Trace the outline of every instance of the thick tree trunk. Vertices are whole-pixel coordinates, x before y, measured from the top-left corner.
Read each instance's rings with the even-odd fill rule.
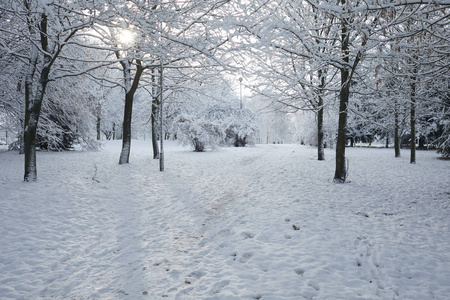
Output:
[[[133,80],[131,78],[131,61],[121,62],[123,69],[126,93],[125,95],[125,99],[124,116],[122,132],[122,148],[119,160],[119,164],[129,163],[129,159],[131,147],[131,136],[132,114],[134,95],[136,91],[139,84],[140,79],[144,69],[143,68],[140,61],[137,61],[136,70]]]
[[[345,65],[340,68],[341,81],[340,94],[339,117],[337,142],[336,147],[336,164],[334,182],[343,183],[345,182],[347,175],[346,160],[345,153],[347,129],[347,112],[350,90],[350,83],[351,77],[349,67],[349,54],[350,48],[349,43],[348,22],[344,17],[341,21],[341,51]],[[345,4],[344,0],[341,2]]]
[[[39,81],[39,86],[33,98],[31,95],[26,96],[26,106],[27,106],[25,114],[24,131],[24,152],[25,156],[24,181],[37,181],[36,150],[36,138],[37,128],[41,110],[44,92],[47,84],[47,80]],[[47,73],[42,76],[48,78],[48,73],[44,69],[43,73]]]
[[[350,84],[344,82],[340,94],[339,120],[338,129],[338,135],[336,147],[336,167],[335,172],[334,181],[340,183],[344,183],[346,179],[347,175],[346,159],[345,154],[346,141],[347,129],[347,109],[349,98],[349,90],[348,85]],[[342,81],[348,77],[348,71],[343,69],[341,71]]]
[[[30,56],[29,69],[26,77],[25,92],[25,106],[24,133],[24,181],[37,181],[36,149],[36,138],[37,128],[41,110],[43,98],[48,81],[48,79],[50,68],[50,57],[46,55],[44,58],[44,67],[41,71],[39,81],[35,91],[33,92],[34,75],[36,71],[38,51],[37,47],[32,46]]]
[[[36,103],[32,104],[28,103],[27,108],[28,106],[25,116],[24,141],[24,153],[25,157],[24,162],[24,181],[36,181],[37,179],[36,151],[36,136],[38,117],[39,104]]]

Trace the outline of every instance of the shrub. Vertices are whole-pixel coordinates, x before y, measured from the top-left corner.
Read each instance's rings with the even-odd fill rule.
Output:
[[[173,128],[176,133],[178,141],[184,145],[192,145],[195,152],[204,152],[208,148],[217,148],[223,139],[224,134],[219,125],[215,122],[189,115],[179,115],[174,121]]]

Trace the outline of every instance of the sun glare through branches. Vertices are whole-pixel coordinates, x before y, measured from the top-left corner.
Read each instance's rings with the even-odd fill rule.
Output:
[[[135,36],[134,32],[128,29],[121,29],[119,32],[118,39],[121,44],[125,46],[130,46],[134,43],[135,37]]]

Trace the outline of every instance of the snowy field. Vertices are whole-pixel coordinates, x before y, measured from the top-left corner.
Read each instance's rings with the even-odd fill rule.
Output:
[[[166,172],[160,173],[158,161],[152,159],[150,141],[133,141],[129,165],[118,165],[121,142],[106,142],[100,152],[38,152],[38,183],[23,183],[23,156],[8,152],[0,152],[0,299],[330,299],[450,299],[450,161],[438,160],[435,151],[418,151],[416,165],[409,164],[409,152],[403,149],[401,158],[395,158],[393,149],[347,148],[350,184],[334,184],[334,151],[326,150],[326,161],[316,161],[316,149],[297,145],[259,145],[243,148],[225,148],[218,151],[195,153],[171,143],[166,145]]]

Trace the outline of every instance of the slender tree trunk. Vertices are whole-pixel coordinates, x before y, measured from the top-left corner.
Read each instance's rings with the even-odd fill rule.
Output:
[[[323,118],[324,113],[323,104],[323,100],[320,96],[319,98],[319,102],[320,108],[319,108],[317,116],[318,120],[318,158],[319,161],[325,160],[324,145],[324,137]]]
[[[97,140],[100,140],[101,138],[101,119],[98,115],[97,117],[96,129],[97,131]]]
[[[400,145],[399,126],[399,116],[397,102],[395,102],[394,113],[394,143],[395,153],[395,157],[401,157],[400,150]]]
[[[318,75],[320,79],[319,93],[318,100],[318,105],[319,109],[317,113],[318,145],[318,161],[325,160],[324,147],[324,131],[323,127],[324,103],[322,96],[324,85],[325,87],[325,79],[323,75],[322,70],[318,70]]]
[[[153,158],[155,159],[159,159],[159,152],[158,141],[157,137],[158,135],[156,123],[156,118],[158,111],[158,106],[159,104],[156,97],[153,99],[152,106],[151,124],[152,128],[152,138]]]
[[[164,89],[163,84],[163,63],[161,59],[160,62],[160,69],[159,86],[160,90],[159,97],[159,103],[160,123],[160,132],[161,136],[160,145],[160,153],[159,157],[160,171],[164,171],[164,146],[163,137],[164,133],[163,120],[163,93]]]
[[[158,113],[159,101],[158,102],[157,90],[155,86],[156,82],[156,77],[154,73],[153,74],[154,70],[152,70],[152,75],[151,77],[153,85],[152,92],[153,95],[151,113],[152,139],[153,159],[159,159],[160,155],[159,152],[158,139],[158,135],[156,123],[157,118],[156,117]]]
[[[416,78],[414,75],[411,79],[412,83],[411,84],[411,98],[410,119],[410,131],[411,135],[410,148],[411,152],[410,159],[410,163],[415,164],[416,162],[416,134],[415,121],[416,99]]]

